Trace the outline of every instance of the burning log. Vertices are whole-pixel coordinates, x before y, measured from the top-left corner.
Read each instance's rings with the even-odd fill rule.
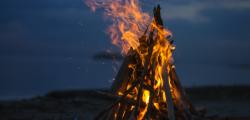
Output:
[[[135,49],[131,48],[126,56],[122,65],[119,71],[111,88],[112,93],[114,96],[118,96],[116,101],[111,105],[101,112],[96,118],[97,120],[100,119],[116,120],[137,119],[139,120],[144,119],[150,119],[185,120],[202,119],[201,115],[195,109],[189,100],[180,82],[176,73],[172,58],[172,53],[175,47],[173,45],[173,41],[169,40],[170,35],[163,26],[163,22],[160,11],[160,5],[154,8],[154,18],[151,24],[147,28],[144,33],[139,39],[139,46]]]

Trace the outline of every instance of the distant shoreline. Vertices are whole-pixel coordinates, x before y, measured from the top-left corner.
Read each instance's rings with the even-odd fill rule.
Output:
[[[216,91],[217,94],[217,91],[226,92],[226,93],[231,92],[237,90],[235,91],[240,91],[239,94],[241,94],[247,91],[250,91],[250,85],[204,85],[200,86],[193,86],[185,87],[187,92],[191,92],[195,94],[197,93],[195,91],[203,92],[208,93],[212,93]],[[65,89],[53,90],[42,94],[32,95],[20,95],[4,96],[0,96],[0,101],[13,101],[25,99],[31,99],[35,97],[42,96],[44,96],[51,93],[55,93],[75,91],[82,91],[84,94],[84,91],[89,91],[104,90],[108,90],[109,88],[90,88],[84,88],[82,89],[79,88],[75,89]]]
[[[101,93],[110,92],[106,89],[79,89],[75,90],[63,90],[53,91],[46,94],[42,96],[36,96],[29,98],[17,100],[0,100],[0,113],[2,113],[2,116],[0,116],[0,119],[35,119],[39,118],[39,120],[46,119],[53,119],[57,118],[64,119],[72,119],[76,115],[81,119],[93,119],[94,116],[108,105],[112,103],[116,99]],[[217,115],[223,118],[231,118],[229,120],[246,120],[250,119],[248,111],[250,111],[250,92],[250,86],[205,86],[201,87],[196,87],[186,88],[186,91],[189,97],[193,104],[197,107],[203,107],[207,109],[207,115]]]

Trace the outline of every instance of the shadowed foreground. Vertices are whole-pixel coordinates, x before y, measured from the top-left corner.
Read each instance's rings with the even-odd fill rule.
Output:
[[[12,101],[0,101],[0,119],[3,120],[72,120],[77,117],[80,120],[93,119],[94,116],[108,105],[112,103],[115,99],[113,97],[102,94],[104,92],[108,92],[105,90],[71,90],[67,91],[59,91],[51,92],[44,96],[27,99]],[[199,87],[187,88],[187,92],[191,99],[194,104],[198,107],[203,107],[207,109],[207,115],[212,116],[219,116],[218,120],[250,120],[250,115],[249,113],[250,109],[250,86],[230,86],[226,87],[219,86],[215,87]]]

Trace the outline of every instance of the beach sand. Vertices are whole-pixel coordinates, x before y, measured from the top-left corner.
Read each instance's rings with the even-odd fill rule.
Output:
[[[94,118],[97,114],[114,101],[114,98],[103,95],[98,91],[104,92],[108,92],[107,90],[103,90],[71,90],[57,91],[51,92],[43,96],[37,96],[29,99],[15,100],[5,100],[0,102],[0,120],[73,120],[77,117],[77,120],[90,120]],[[187,93],[194,105],[198,108],[206,108],[207,114],[205,115],[212,116],[217,116],[215,120],[250,120],[250,86],[212,86],[208,87],[198,87],[186,88]]]

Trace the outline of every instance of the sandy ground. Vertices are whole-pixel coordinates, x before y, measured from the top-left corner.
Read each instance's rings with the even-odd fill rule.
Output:
[[[66,90],[64,91],[57,91],[51,92],[44,96],[34,97],[30,99],[1,101],[0,104],[0,120],[74,120],[74,118],[78,118],[78,120],[90,120],[103,109],[108,105],[111,104],[114,99],[103,95],[95,91],[104,91],[102,90],[72,90],[68,91]],[[207,115],[217,115],[220,119],[227,120],[250,120],[250,86],[235,86],[221,87],[203,87],[187,88],[187,92],[195,106],[199,108],[203,107],[207,109]]]

